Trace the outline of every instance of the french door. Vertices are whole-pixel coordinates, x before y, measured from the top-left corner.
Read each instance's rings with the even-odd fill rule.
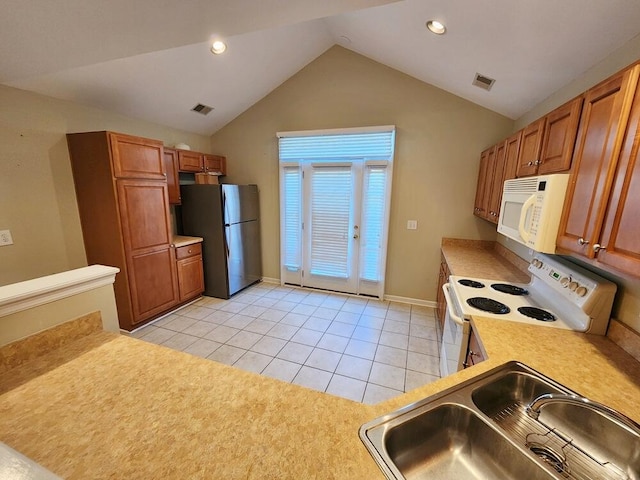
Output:
[[[350,293],[358,293],[359,225],[361,206],[361,179],[362,167],[353,163],[311,163],[303,167],[303,190],[308,193],[303,200],[304,207],[303,234],[303,260],[302,265],[304,285]]]
[[[285,283],[350,293],[383,297],[391,176],[390,168],[387,162],[348,161],[344,162],[313,162],[284,166],[281,170],[281,281]]]

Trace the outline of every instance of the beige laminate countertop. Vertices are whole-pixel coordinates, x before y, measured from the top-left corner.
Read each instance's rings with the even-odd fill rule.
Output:
[[[189,245],[202,242],[204,238],[200,237],[196,237],[179,235],[173,235],[172,242],[175,247],[180,247]]]
[[[72,479],[104,478],[249,479],[373,479],[384,478],[357,436],[360,424],[442,390],[510,360],[519,360],[584,395],[607,404],[640,421],[640,364],[606,338],[497,320],[472,319],[489,359],[471,368],[377,405],[369,406],[261,376],[128,337],[98,331],[40,358],[33,360],[0,376],[0,440],[62,477]]]
[[[531,277],[519,269],[506,258],[490,247],[475,246],[473,243],[463,244],[442,244],[441,249],[452,275],[467,276],[474,278],[495,279],[502,280],[506,282],[528,283]]]
[[[377,405],[365,405],[251,373],[131,338],[97,331],[0,375],[0,440],[66,479],[167,479],[384,479],[357,435],[361,424],[408,404],[434,394],[509,361],[518,360],[586,396],[618,409],[640,423],[640,364],[607,338],[539,326],[473,317],[472,324],[481,341],[487,361]],[[455,274],[490,278],[486,261],[493,263],[493,253],[475,253],[468,248],[457,251],[442,247]],[[466,268],[463,259],[465,255],[477,266]]]

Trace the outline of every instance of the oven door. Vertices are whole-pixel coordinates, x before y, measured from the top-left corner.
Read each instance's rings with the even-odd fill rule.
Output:
[[[440,360],[440,365],[441,377],[449,375],[463,369],[468,346],[470,325],[468,321],[466,320],[455,311],[455,306],[451,299],[450,286],[448,283],[442,286],[446,302],[446,311],[443,332]]]

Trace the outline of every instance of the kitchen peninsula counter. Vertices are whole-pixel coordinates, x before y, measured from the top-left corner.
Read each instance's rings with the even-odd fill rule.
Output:
[[[611,406],[640,421],[640,364],[606,338],[477,317],[472,320],[489,359],[473,367],[377,405],[365,405],[282,382],[131,338],[97,330],[0,374],[0,440],[66,479],[113,478],[211,479],[216,478],[241,479],[384,479],[381,473],[358,437],[358,426],[378,416],[438,392],[510,360],[519,360],[581,393]]]

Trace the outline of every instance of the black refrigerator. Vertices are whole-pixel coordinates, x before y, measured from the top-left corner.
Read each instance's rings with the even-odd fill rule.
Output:
[[[261,280],[262,274],[258,192],[257,185],[198,185],[181,185],[182,204],[181,208],[182,230],[184,235],[203,237],[203,261],[205,286],[204,295],[226,299],[248,286]]]

